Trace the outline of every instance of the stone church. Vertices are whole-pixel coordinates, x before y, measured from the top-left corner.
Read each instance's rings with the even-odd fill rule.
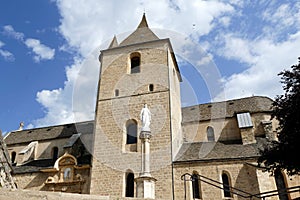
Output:
[[[13,178],[17,188],[29,190],[96,195],[110,199],[174,199],[178,200],[187,199],[217,200],[226,199],[270,199],[278,200],[295,199],[300,197],[299,187],[300,181],[299,176],[289,177],[283,172],[279,171],[271,176],[263,167],[259,167],[256,162],[262,148],[276,138],[277,122],[270,117],[272,100],[263,96],[255,96],[221,102],[215,102],[185,107],[181,107],[180,90],[181,74],[169,39],[160,39],[149,27],[144,14],[136,29],[120,43],[115,36],[108,48],[100,52],[99,60],[101,64],[94,120],[69,124],[15,131],[9,132],[4,138],[11,161]],[[140,112],[146,107],[149,111],[146,116]]]

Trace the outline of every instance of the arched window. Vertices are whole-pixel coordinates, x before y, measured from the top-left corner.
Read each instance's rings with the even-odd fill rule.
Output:
[[[288,200],[289,198],[286,192],[287,192],[286,190],[286,186],[284,177],[281,171],[279,170],[275,170],[275,180],[277,188],[279,195],[279,199],[282,200]]]
[[[195,173],[193,173],[192,178],[192,187],[193,195],[193,199],[199,199],[201,198],[200,189],[200,183],[199,176]]]
[[[215,141],[215,138],[214,131],[213,127],[209,126],[207,128],[207,140],[210,141]]]
[[[52,150],[52,161],[56,162],[55,161],[57,160],[58,156],[58,147],[53,147]]]
[[[231,191],[230,186],[231,188],[230,183],[230,181],[228,176],[224,171],[222,174],[222,179],[223,187],[224,197],[232,197]]]
[[[126,144],[133,144],[137,143],[137,123],[136,121],[131,119],[132,120],[128,120],[126,124]]]
[[[140,71],[140,53],[136,52],[134,53],[132,53],[130,57],[130,72],[131,74],[135,73],[139,73]]]
[[[134,197],[134,174],[130,172],[131,173],[127,173],[126,176],[126,190],[125,197]]]
[[[12,152],[11,153],[11,160],[12,164],[14,164],[16,160],[16,152],[14,151]]]

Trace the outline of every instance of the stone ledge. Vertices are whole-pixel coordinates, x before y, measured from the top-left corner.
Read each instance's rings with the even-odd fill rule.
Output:
[[[60,192],[37,191],[31,190],[11,189],[0,189],[0,199],[11,200],[17,200],[15,199],[22,200],[61,200],[59,199],[68,200],[134,200],[147,200],[147,197],[146,199],[140,198],[130,198],[122,197],[108,196],[104,196],[85,194],[64,193]]]

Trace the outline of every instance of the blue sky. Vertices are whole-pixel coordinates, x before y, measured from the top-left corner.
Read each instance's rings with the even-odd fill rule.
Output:
[[[275,0],[271,1],[241,1],[237,0],[219,1],[203,1],[199,0],[189,1],[180,0],[168,1],[115,0],[111,1],[91,0],[87,1],[83,0],[72,1],[66,0],[33,0],[23,1],[11,0],[1,2],[0,11],[0,90],[1,94],[0,107],[0,129],[5,133],[17,129],[22,120],[25,124],[25,128],[31,128],[68,123],[93,119],[96,86],[98,78],[99,64],[97,57],[100,50],[106,48],[113,35],[117,35],[119,42],[136,28],[145,11],[150,28],[160,37],[170,37],[176,55],[178,59],[184,80],[182,84],[182,106],[200,103],[245,97],[253,95],[262,95],[272,98],[283,92],[277,75],[281,70],[289,68],[292,64],[297,64],[297,59],[300,55],[300,1]]]

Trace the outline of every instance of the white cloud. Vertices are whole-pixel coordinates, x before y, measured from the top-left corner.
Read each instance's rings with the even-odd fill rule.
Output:
[[[45,107],[46,113],[45,117],[34,122],[36,126],[51,124],[59,124],[69,122],[73,120],[78,121],[82,120],[93,119],[94,114],[96,89],[99,72],[99,64],[98,59],[99,50],[107,47],[114,35],[118,35],[119,42],[136,28],[145,9],[149,25],[153,30],[158,29],[165,29],[172,30],[182,35],[192,35],[195,40],[198,36],[208,34],[214,27],[213,20],[219,16],[233,12],[234,8],[230,5],[222,2],[212,1],[187,2],[182,0],[176,1],[148,1],[142,2],[138,0],[132,1],[108,1],[90,0],[92,1],[79,0],[75,3],[65,0],[58,0],[57,3],[61,16],[61,23],[59,30],[69,44],[62,46],[62,50],[75,49],[85,58],[92,57],[92,60],[84,61],[90,64],[81,65],[83,61],[78,61],[71,66],[66,68],[67,80],[64,87],[56,90],[43,90],[37,94],[37,100]],[[75,79],[78,82],[74,85]],[[91,52],[96,52],[95,55]]]
[[[224,46],[220,49],[219,50],[221,55],[229,59],[235,59],[241,62],[251,63],[255,63],[258,58],[256,54],[256,48],[255,44],[252,44],[251,41],[237,37],[231,34],[227,34],[218,39],[224,41]]]
[[[51,48],[43,44],[38,40],[37,39],[29,38],[25,39],[25,35],[23,33],[15,31],[13,27],[10,25],[5,25],[7,26],[3,26],[3,34],[13,38],[20,41],[25,44],[28,48],[31,48],[35,55],[34,54],[33,58],[35,62],[39,62],[42,60],[50,60],[54,58],[55,53],[55,49],[51,49]],[[14,57],[12,53],[4,50],[1,50],[0,54],[6,59],[10,61],[14,60]]]
[[[14,61],[15,60],[14,56],[11,52],[4,50],[0,49],[0,55],[7,61]]]
[[[14,38],[15,39],[23,41],[24,37],[24,34],[20,32],[16,32],[12,26],[11,25],[7,25],[2,28],[4,29],[3,33],[9,36]]]
[[[226,90],[227,99],[253,95],[264,95],[272,97],[281,92],[281,88],[277,74],[283,69],[295,63],[299,54],[297,44],[300,44],[299,18],[290,16],[299,16],[300,7],[297,2],[289,14],[288,9],[291,5],[279,5],[275,3],[261,8],[264,3],[257,2],[253,4],[238,0],[224,1],[189,1],[180,0],[170,1],[141,1],[137,0],[127,1],[119,1],[79,0],[75,3],[65,0],[57,0],[57,5],[62,16],[59,31],[68,43],[61,48],[65,50],[74,49],[85,58],[91,56],[92,60],[87,61],[85,66],[81,60],[76,60],[73,65],[66,68],[67,78],[64,87],[56,90],[43,90],[37,94],[37,100],[45,107],[46,113],[45,117],[36,121],[35,125],[57,124],[93,118],[94,110],[97,79],[98,79],[99,65],[97,58],[100,49],[106,48],[113,36],[117,34],[119,43],[126,36],[135,29],[145,11],[149,26],[160,36],[164,29],[171,30],[180,35],[188,36],[198,43],[200,41],[209,52],[206,56],[198,58],[201,54],[194,54],[194,49],[188,48],[184,40],[178,45],[173,42],[174,49],[179,49],[178,53],[184,58],[191,59],[195,66],[207,63],[217,55],[224,59],[236,61],[237,64],[245,64],[249,67],[240,69],[241,73],[236,73],[227,77],[220,78]],[[203,68],[199,72],[207,82],[208,86],[213,88],[212,96],[219,98],[221,94],[217,95],[215,88],[221,85],[216,78],[218,74],[217,69],[212,69],[216,75],[211,79],[211,69]],[[236,23],[236,18],[248,13],[248,9],[257,9],[257,13],[262,14],[254,19],[262,21],[245,21],[235,25],[234,30],[230,30],[232,23]],[[286,29],[291,27],[280,25],[286,23],[293,26],[294,32],[286,33]],[[257,34],[249,36],[241,27],[246,27]],[[262,30],[258,30],[259,25],[263,26]],[[244,19],[250,20],[247,15]],[[283,35],[287,36],[278,38]],[[102,47],[98,48],[101,43]]]
[[[27,40],[26,38],[25,44],[29,49],[30,47],[35,54],[34,57],[33,57],[36,62],[40,62],[40,60],[50,60],[54,58],[55,53],[55,49],[52,49],[48,47],[43,44],[41,44],[39,40],[30,38],[28,38]]]
[[[9,61],[13,61],[15,60],[14,55],[10,52],[6,50],[2,49],[1,48],[5,45],[1,40],[0,42],[0,55],[5,59],[3,60]]]
[[[77,1],[76,4],[65,0],[61,0],[57,3],[62,17],[59,29],[61,33],[67,40],[70,46],[77,47],[80,53],[86,55],[92,51],[99,45],[108,40],[112,39],[113,35],[118,34],[132,32],[136,27],[141,18],[144,11],[145,10],[149,25],[154,28],[173,30],[185,35],[195,34],[196,36],[207,34],[214,26],[212,22],[214,19],[224,14],[234,12],[233,6],[222,2],[212,1],[194,1],[188,2],[181,0],[173,2],[165,0],[163,1],[148,1],[142,2],[138,0],[126,1],[106,1],[92,0],[88,2],[81,0]]]
[[[289,30],[295,31],[300,28],[300,2],[287,2],[289,3],[284,3],[280,5],[276,4],[272,4],[263,12],[261,17],[265,22],[269,23],[264,29],[264,34],[269,37],[272,37],[273,40],[279,40],[283,38],[287,37],[291,34]]]
[[[283,42],[279,43],[275,43],[272,41],[265,38],[257,41],[243,41],[244,46],[242,49],[238,44],[236,47],[244,57],[237,57],[243,62],[249,63],[250,67],[246,70],[239,74],[235,74],[222,80],[225,85],[226,98],[230,99],[254,95],[261,95],[273,98],[277,95],[282,94],[282,88],[278,74],[281,70],[288,69],[292,65],[297,64],[297,58],[300,54],[297,50],[300,43],[300,30],[298,33],[293,35]],[[253,56],[254,61],[250,60],[251,56],[245,55],[241,52],[246,51],[251,48],[255,56]],[[232,51],[232,56],[236,55],[234,51]],[[230,51],[226,52],[230,54]]]
[[[45,109],[45,116],[32,122],[32,126],[39,127],[60,124],[70,123],[75,121],[79,121],[92,120],[94,116],[96,87],[97,85],[99,70],[99,63],[97,59],[99,53],[97,50],[97,54],[93,53],[86,60],[82,61],[75,58],[74,65],[66,67],[66,71],[67,79],[64,84],[64,87],[62,88],[51,90],[43,90],[37,93],[37,101],[43,105]]]
[[[256,37],[254,38],[247,37],[247,33],[242,30],[231,32],[228,30],[222,35],[217,36],[218,42],[222,44],[217,47],[217,54],[230,60],[235,60],[248,66],[245,70],[240,73],[236,73],[230,76],[221,78],[224,84],[227,99],[231,99],[254,95],[264,95],[273,98],[277,95],[282,94],[282,87],[278,73],[296,63],[299,56],[300,52],[298,47],[300,43],[300,27],[299,18],[300,10],[300,4],[298,3],[294,5],[284,4],[278,5],[275,1],[267,6],[264,12],[258,14],[256,17],[263,19],[260,22],[256,21],[257,26],[252,28],[256,30]],[[259,29],[260,25],[263,29]],[[214,99],[218,100],[218,96]],[[226,66],[218,66],[221,67],[228,67]],[[268,22],[263,24],[262,22]]]

